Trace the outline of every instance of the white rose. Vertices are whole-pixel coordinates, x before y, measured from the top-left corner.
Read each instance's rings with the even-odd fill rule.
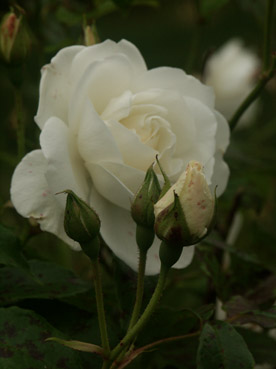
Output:
[[[224,45],[209,58],[206,64],[204,74],[204,82],[208,85],[213,87],[216,97],[215,108],[219,111],[229,120],[243,101],[255,86],[257,74],[260,64],[258,57],[252,52],[244,47],[241,41],[242,40],[234,39],[229,41]],[[247,122],[251,120],[256,112],[257,106],[255,102],[242,116],[240,121]]]
[[[39,106],[35,120],[42,131],[40,137],[41,150],[36,150],[26,155],[17,167],[12,178],[11,193],[12,202],[20,215],[37,218],[42,230],[54,233],[74,248],[78,248],[77,244],[66,236],[63,225],[65,202],[65,196],[54,194],[69,188],[95,209],[101,218],[101,234],[114,253],[132,268],[137,270],[137,248],[135,240],[135,224],[130,215],[130,205],[134,195],[144,179],[145,173],[158,154],[161,164],[171,180],[175,181],[191,159],[200,161],[204,166],[208,184],[218,185],[218,194],[224,191],[228,178],[228,167],[221,158],[229,142],[229,130],[225,119],[214,110],[214,98],[212,89],[203,85],[193,77],[187,75],[180,69],[165,67],[148,70],[140,53],[134,45],[124,40],[118,43],[108,40],[102,43],[88,47],[74,46],[62,49],[42,71]],[[156,238],[148,254],[147,274],[159,273],[160,264],[158,253],[160,241]],[[182,268],[190,264],[193,254],[193,247],[186,247],[175,267]]]

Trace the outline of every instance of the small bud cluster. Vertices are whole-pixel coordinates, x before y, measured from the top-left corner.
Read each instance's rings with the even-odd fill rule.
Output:
[[[202,166],[199,162],[191,161],[188,165],[185,171],[174,185],[170,186],[168,178],[163,171],[158,161],[157,161],[162,173],[164,177],[165,184],[161,192],[158,179],[151,166],[147,173],[143,184],[137,194],[131,208],[132,217],[137,224],[137,230],[136,239],[140,250],[146,242],[147,248],[151,246],[154,237],[153,235],[148,243],[148,230],[152,229],[152,235],[156,234],[162,241],[160,252],[161,262],[167,262],[170,266],[174,264],[180,256],[183,247],[193,245],[205,238],[212,228],[215,216],[215,198],[211,193],[204,175]]]
[[[136,231],[136,240],[140,251],[146,253],[154,241],[155,233],[162,241],[159,255],[162,263],[170,267],[177,261],[181,254],[183,247],[192,245],[197,243],[207,236],[213,226],[215,215],[215,197],[211,193],[204,175],[202,166],[199,162],[191,161],[185,171],[174,185],[170,186],[168,178],[164,176],[165,184],[162,191],[157,177],[153,169],[153,165],[148,169],[143,183],[136,195],[131,208],[131,214],[137,226]],[[98,215],[87,204],[71,191],[67,190],[67,198],[64,224],[67,235],[79,243],[86,254],[92,259],[98,256],[99,249],[99,243],[100,221]],[[164,173],[160,166],[161,173]]]

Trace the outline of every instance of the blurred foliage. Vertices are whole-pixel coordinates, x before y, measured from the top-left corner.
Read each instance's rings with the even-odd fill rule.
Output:
[[[74,252],[53,236],[40,231],[36,224],[19,216],[11,206],[9,193],[10,183],[13,171],[19,160],[16,133],[18,122],[15,111],[16,95],[13,75],[17,77],[22,95],[21,120],[24,124],[26,141],[25,153],[39,147],[39,129],[32,120],[37,110],[40,70],[60,48],[74,44],[83,44],[83,21],[95,24],[101,41],[110,38],[116,41],[125,38],[133,42],[140,50],[149,68],[164,65],[181,68],[200,77],[207,57],[217,48],[231,38],[239,37],[262,58],[262,36],[265,2],[260,0],[170,0],[58,0],[19,0],[15,2],[2,1],[0,5],[1,18],[12,7],[23,12],[31,39],[31,50],[24,65],[11,67],[1,61],[0,118],[1,123],[0,150],[1,179],[0,186],[1,223],[0,232],[0,329],[1,333],[0,352],[0,368],[73,368],[100,367],[100,360],[96,356],[77,352],[43,340],[51,335],[66,339],[76,339],[98,344],[100,340],[97,322],[91,270],[87,256]],[[240,350],[244,368],[253,368],[253,358],[257,364],[268,363],[276,368],[276,341],[268,335],[268,329],[275,327],[276,315],[274,304],[276,297],[276,125],[275,102],[276,82],[274,77],[260,97],[260,108],[250,126],[234,130],[226,158],[232,172],[227,190],[219,200],[219,214],[216,232],[198,249],[192,264],[186,269],[172,271],[159,308],[151,320],[149,328],[137,340],[138,347],[168,336],[183,335],[203,329],[201,335],[157,346],[129,364],[129,368],[160,369],[233,368],[232,354]],[[137,275],[104,248],[101,256],[105,298],[111,344],[115,345],[124,333],[134,300]],[[227,235],[237,213],[243,221],[237,238],[233,244],[227,244]],[[149,300],[156,282],[156,277],[146,277],[145,303]],[[217,297],[223,302],[226,322],[216,322]],[[246,323],[247,328],[240,328]]]

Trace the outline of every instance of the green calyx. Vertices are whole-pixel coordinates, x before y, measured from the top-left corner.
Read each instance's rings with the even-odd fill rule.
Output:
[[[147,228],[153,227],[155,218],[154,213],[154,204],[158,201],[160,194],[161,190],[159,182],[157,177],[153,169],[153,164],[149,169],[148,169],[143,183],[136,195],[133,203],[131,207],[131,213],[132,217],[137,224]]]
[[[163,210],[157,217],[155,221],[155,230],[156,234],[160,239],[168,244],[174,245],[189,246],[195,243],[194,237],[192,235],[189,230],[183,210],[178,196],[175,192],[174,194],[174,202]]]
[[[172,245],[162,241],[160,245],[159,252],[159,257],[162,264],[168,268],[171,268],[179,259],[181,255],[183,248],[181,245],[176,244]]]
[[[171,183],[168,177],[162,167],[159,161],[158,156],[157,154],[156,157],[156,161],[158,166],[160,170],[164,180],[164,184],[162,189],[158,200],[162,198],[165,194],[171,187]]]
[[[98,248],[99,241],[97,241],[100,229],[100,220],[98,216],[95,211],[91,208],[72,191],[70,190],[66,190],[67,196],[65,214],[64,223],[64,227],[66,232],[69,237],[78,242],[79,242],[85,253],[89,256],[89,252],[90,253],[94,254],[94,251],[87,251],[91,246],[93,244],[98,245],[93,247]]]
[[[155,234],[154,229],[153,227],[149,227],[151,228],[141,226],[138,224],[136,228],[136,242],[141,252],[147,252],[148,250],[151,246],[154,240]]]

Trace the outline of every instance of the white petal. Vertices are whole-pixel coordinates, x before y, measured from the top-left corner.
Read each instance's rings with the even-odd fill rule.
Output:
[[[212,185],[211,188],[213,189],[217,186],[216,194],[219,196],[224,192],[227,185],[230,173],[228,166],[223,159],[223,156],[229,144],[230,140],[230,131],[229,126],[227,122],[223,116],[219,113],[215,111],[218,124],[216,135],[216,152],[214,158],[214,165],[212,177],[211,181]]]
[[[117,257],[124,261],[128,266],[137,272],[138,266],[138,249],[136,243],[136,225],[131,217],[130,212],[112,204],[104,199],[94,190],[92,190],[90,204],[95,210],[98,213],[101,220],[101,233],[105,241]],[[151,275],[158,274],[160,270],[159,250],[160,240],[156,238],[148,253],[146,269],[146,275]],[[191,262],[194,248],[192,247],[184,247],[180,260],[173,266],[176,268],[184,268]]]
[[[206,178],[209,184],[211,183],[211,176],[213,172],[213,169],[211,165],[213,163],[212,159],[216,150],[216,137],[218,124],[216,116],[213,111],[195,99],[189,98],[185,98],[187,104],[188,104],[194,118],[195,136],[194,140],[191,146],[188,150],[183,152],[184,165],[186,166],[190,160],[195,160],[200,162],[204,165]]]
[[[84,70],[73,92],[69,109],[69,122],[70,126],[77,126],[88,96],[98,114],[101,115],[109,103],[111,99],[121,96],[126,90],[129,90],[130,84],[133,77],[133,72],[132,67],[127,57],[121,54],[116,54],[103,60],[93,62]]]
[[[193,97],[199,100],[211,108],[214,107],[214,94],[212,88],[204,85],[198,80],[192,76],[186,74],[183,70],[175,68],[165,67],[160,67],[148,71],[141,75],[136,79],[133,82],[131,90],[134,92],[138,92],[153,88],[167,89],[174,91],[178,91],[181,95],[189,97]]]
[[[68,189],[72,190],[85,201],[87,199],[89,190],[86,175],[84,171],[84,166],[77,154],[75,147],[75,141],[70,138],[68,127],[63,122],[57,118],[53,117],[47,121],[40,136],[40,141],[43,153],[48,163],[45,175],[49,186],[52,192],[55,193]],[[57,196],[58,201],[60,202],[61,206],[65,206],[65,196]]]
[[[54,234],[70,245],[74,249],[80,249],[79,245],[68,237],[65,232],[63,224],[64,220],[64,207],[57,201],[57,197],[51,190],[46,180],[45,175],[47,168],[47,162],[41,150],[35,150],[26,155],[16,168],[12,178],[11,189],[11,200],[19,214],[25,217],[34,217],[39,223],[43,231],[47,231]]]
[[[129,115],[131,107],[132,98],[132,94],[131,92],[127,90],[120,96],[111,99],[103,112],[102,111],[101,117],[103,120],[107,120],[112,119],[118,121],[125,118]]]
[[[136,46],[130,42],[124,39],[117,44],[118,46],[118,51],[123,54],[127,56],[136,74],[140,75],[141,74],[147,70],[147,67],[143,58],[140,52]]]
[[[94,186],[101,195],[112,203],[125,209],[130,209],[131,202],[134,194],[128,186],[124,184],[123,180],[124,180],[133,187],[133,182],[137,177],[135,169],[130,167],[126,168],[123,164],[121,168],[117,163],[104,162],[100,162],[96,164],[87,164],[87,168],[92,178]],[[140,180],[142,176],[140,176],[138,187],[142,182]],[[132,175],[134,171],[134,177]],[[115,169],[117,169],[117,174]],[[115,175],[113,172],[114,169]]]
[[[113,120],[108,122],[109,124],[109,128],[119,148],[122,155],[123,161],[125,164],[141,170],[146,171],[149,167],[155,160],[155,156],[159,153],[151,147],[141,142],[137,134],[130,130],[120,123]]]
[[[219,196],[225,191],[228,181],[230,172],[228,166],[223,159],[222,154],[223,156],[222,152],[218,151],[216,152],[214,159],[215,157],[215,161],[211,183],[212,183],[211,187],[212,191],[217,185],[216,195]]]
[[[217,150],[221,150],[224,154],[230,142],[230,130],[228,122],[226,120],[219,112],[215,111],[216,118],[218,123],[217,127],[216,138],[216,146]]]
[[[77,55],[73,62],[72,67],[71,76],[72,80],[77,81],[80,77],[84,70],[86,70],[89,65],[90,64],[96,61],[101,61],[111,56],[118,54],[122,54],[127,57],[130,63],[135,74],[140,74],[146,70],[146,66],[144,60],[139,51],[133,44],[125,40],[121,40],[119,43],[109,40],[103,42],[89,47],[84,48],[82,52]]]
[[[42,76],[40,84],[39,101],[39,106],[35,120],[39,127],[42,129],[45,123],[50,117],[55,116],[67,122],[68,102],[70,96],[71,86],[70,77],[69,79],[71,64],[73,59],[80,51],[84,49],[84,46],[73,46],[64,48],[58,52],[56,56],[50,61],[52,62],[42,68]]]
[[[191,246],[187,247],[183,247],[183,250],[180,258],[173,266],[173,268],[178,269],[182,269],[188,266],[192,261],[195,249],[195,246]]]
[[[86,101],[82,117],[79,128],[77,140],[79,151],[83,159],[87,163],[96,163],[99,161],[105,161],[122,162],[122,157],[118,147],[110,131],[104,122],[99,116],[89,101]]]

